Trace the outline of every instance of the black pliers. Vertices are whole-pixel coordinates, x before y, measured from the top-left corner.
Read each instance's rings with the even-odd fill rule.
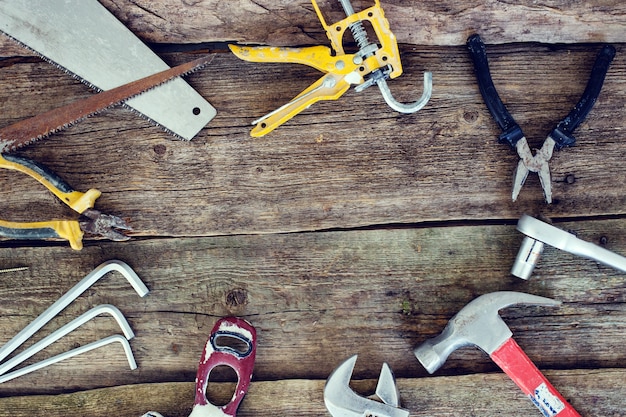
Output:
[[[478,34],[468,37],[467,44],[474,66],[481,94],[492,116],[503,132],[499,137],[498,142],[508,144],[517,151],[520,158],[514,177],[512,200],[516,200],[529,172],[534,172],[538,173],[547,203],[552,203],[552,197],[549,163],[554,149],[558,150],[575,145],[575,138],[573,132],[587,116],[595,103],[601,89],[610,64],[615,56],[616,50],[612,45],[606,45],[600,50],[593,67],[589,80],[581,98],[571,111],[552,131],[534,156],[521,129],[507,110],[500,98],[493,83],[489,69],[485,46]]]

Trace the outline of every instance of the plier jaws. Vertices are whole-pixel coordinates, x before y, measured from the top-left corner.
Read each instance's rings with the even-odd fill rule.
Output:
[[[117,216],[101,213],[100,211],[93,209],[88,209],[80,215],[78,221],[80,228],[83,232],[104,237],[113,241],[125,241],[130,239],[129,236],[119,231],[129,231],[133,229],[127,224],[125,220]]]
[[[582,123],[594,105],[599,95],[611,62],[614,58],[616,51],[612,45],[605,45],[598,54],[591,72],[589,80],[579,101],[565,118],[557,124],[556,128],[550,133],[540,149],[533,156],[522,130],[508,111],[498,94],[492,80],[486,53],[486,48],[479,35],[472,35],[467,39],[467,44],[474,67],[481,95],[490,113],[502,131],[497,141],[510,145],[516,150],[520,158],[514,177],[512,200],[516,200],[529,172],[538,173],[544,194],[545,199],[548,204],[552,202],[551,178],[550,174],[549,163],[554,151],[574,145],[576,140],[572,133]]]

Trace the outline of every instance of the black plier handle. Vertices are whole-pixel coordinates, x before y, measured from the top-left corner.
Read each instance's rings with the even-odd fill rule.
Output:
[[[491,78],[485,46],[479,35],[475,34],[468,38],[467,45],[474,67],[481,94],[492,116],[503,132],[499,137],[499,143],[508,143],[511,147],[515,148],[518,141],[524,137],[522,130],[508,111],[499,96]],[[615,55],[616,51],[612,45],[605,45],[600,51],[595,62],[587,85],[579,101],[572,110],[557,126],[549,135],[555,142],[555,146],[557,150],[567,146],[573,146],[575,142],[573,132],[587,116],[597,100],[610,65]]]

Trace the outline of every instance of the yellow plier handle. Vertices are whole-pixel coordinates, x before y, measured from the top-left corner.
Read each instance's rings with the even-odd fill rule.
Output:
[[[9,154],[0,154],[0,168],[15,170],[27,174],[45,186],[62,201],[78,213],[82,213],[94,206],[95,200],[102,194],[97,189],[91,189],[85,193],[79,192],[74,190],[58,176],[45,167],[29,159]],[[78,250],[82,249],[82,239],[84,234],[77,220],[57,220],[37,222],[15,222],[0,220],[0,235],[10,238],[19,239],[30,239],[34,240],[56,238],[68,240],[72,248]]]
[[[39,240],[44,239],[63,239],[69,241],[70,245],[72,249],[79,250],[83,248],[82,239],[84,235],[77,220],[59,220],[36,222],[15,222],[0,220],[0,235],[8,238],[15,239]]]
[[[101,192],[95,189],[91,189],[84,193],[75,190],[54,173],[44,166],[39,164],[32,160],[14,155],[6,154],[0,154],[0,168],[8,169],[18,171],[29,175],[43,185],[57,197],[75,211],[82,214],[85,210],[93,207],[97,198],[101,195]]]

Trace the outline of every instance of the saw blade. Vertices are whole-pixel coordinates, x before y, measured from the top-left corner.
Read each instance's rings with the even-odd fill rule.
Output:
[[[0,129],[0,153],[8,152],[24,146],[34,141],[66,128],[85,118],[122,102],[132,97],[140,98],[140,94],[148,94],[150,90],[167,82],[173,82],[175,77],[188,74],[206,65],[212,60],[213,56],[206,55],[193,61],[180,65],[118,87],[98,93],[86,98],[21,121]]]
[[[87,84],[101,90],[108,90],[166,69],[169,67],[103,6],[96,0],[0,0],[0,31],[32,50],[46,60],[61,68]],[[176,79],[124,103],[172,133],[184,139],[191,140],[216,114],[216,110],[182,79]]]

